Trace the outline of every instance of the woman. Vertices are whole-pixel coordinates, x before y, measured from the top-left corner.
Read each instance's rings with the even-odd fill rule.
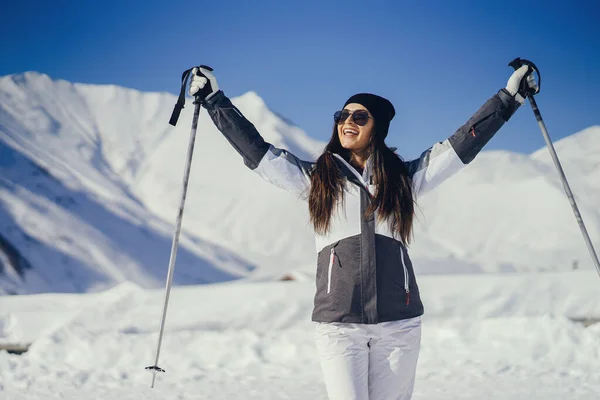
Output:
[[[329,398],[333,400],[398,400],[411,399],[420,344],[422,305],[413,267],[406,248],[411,238],[415,199],[469,163],[523,102],[524,96],[518,92],[528,67],[524,66],[512,74],[506,87],[490,98],[469,120],[444,142],[437,143],[413,161],[404,162],[384,143],[395,109],[389,101],[377,95],[363,93],[351,96],[334,116],[333,134],[325,149],[316,162],[303,161],[286,151],[265,142],[255,128],[219,89],[215,76],[206,68],[194,69],[189,93],[205,99],[204,105],[217,127],[243,158],[246,165],[270,183],[308,200],[310,218],[316,234],[317,263],[316,290],[312,320],[316,322],[317,345]]]

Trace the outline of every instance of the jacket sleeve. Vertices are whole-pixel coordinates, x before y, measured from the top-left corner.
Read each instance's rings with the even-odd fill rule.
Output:
[[[223,93],[220,91],[206,101],[204,105],[216,126],[234,148],[243,158],[245,165],[267,181],[299,197],[305,197],[310,183],[310,173],[314,164],[310,162],[301,160],[286,150],[280,149],[265,141],[252,123],[245,118],[242,114]]]
[[[471,162],[485,145],[512,115],[520,105],[509,93],[502,89],[485,103],[470,119],[445,141],[437,143],[421,154],[419,158],[406,163],[408,170],[413,182],[413,195],[417,195],[425,193],[438,185]]]

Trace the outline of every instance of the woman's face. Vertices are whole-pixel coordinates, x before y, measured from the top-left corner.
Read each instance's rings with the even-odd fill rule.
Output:
[[[350,103],[343,109],[351,114],[344,121],[343,117],[337,125],[338,135],[342,147],[354,153],[360,153],[366,150],[369,146],[374,126],[374,121],[371,115],[363,105],[356,103]],[[354,122],[353,116],[354,112],[365,113],[368,118],[365,125],[362,126]]]

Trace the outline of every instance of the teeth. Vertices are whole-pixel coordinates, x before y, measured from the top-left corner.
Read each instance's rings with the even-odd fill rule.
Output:
[[[357,135],[358,133],[357,131],[350,129],[346,129],[342,132],[349,134],[352,134]]]

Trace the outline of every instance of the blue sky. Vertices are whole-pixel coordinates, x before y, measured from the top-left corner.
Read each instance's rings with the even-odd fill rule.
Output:
[[[198,63],[214,67],[220,86],[231,97],[255,90],[273,110],[294,122],[312,136],[324,140],[330,135],[333,114],[352,93],[369,91],[391,99],[398,112],[389,130],[388,145],[398,147],[400,154],[409,159],[453,133],[491,96],[504,86],[512,71],[507,65],[515,56],[533,60],[542,72],[542,91],[536,99],[554,141],[600,121],[600,3],[596,0],[562,2],[524,1],[265,1],[164,2],[142,1],[24,1],[5,3],[0,19],[0,75],[34,70],[69,81],[119,85],[146,91],[178,92],[181,72]],[[485,149],[504,149],[529,153],[545,145],[528,103],[502,129]]]

